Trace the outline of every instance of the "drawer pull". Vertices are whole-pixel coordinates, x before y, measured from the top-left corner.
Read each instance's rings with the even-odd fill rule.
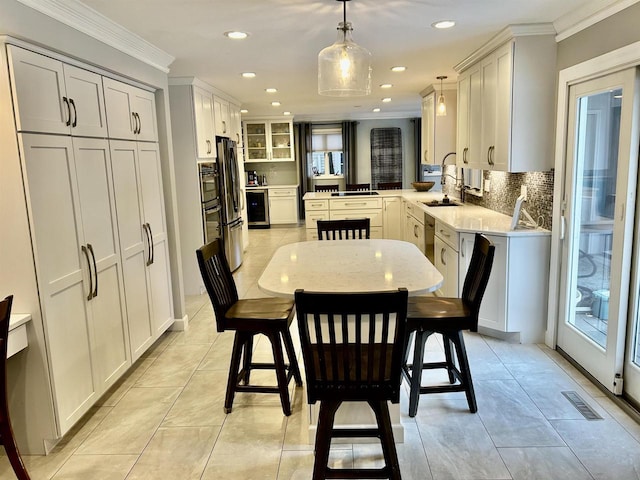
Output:
[[[441,229],[440,228],[439,233],[440,233],[448,238],[451,236],[450,234]]]
[[[343,204],[346,206],[365,206],[368,204],[365,202],[347,202]]]

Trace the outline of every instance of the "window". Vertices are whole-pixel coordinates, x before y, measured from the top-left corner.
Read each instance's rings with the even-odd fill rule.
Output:
[[[314,175],[343,175],[344,171],[342,135],[342,128],[333,126],[323,126],[312,128],[312,150],[311,163],[308,170]]]

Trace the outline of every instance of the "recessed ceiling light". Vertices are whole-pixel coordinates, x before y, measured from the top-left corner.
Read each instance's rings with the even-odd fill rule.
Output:
[[[247,109],[241,109],[240,112],[241,114],[245,114],[249,112],[248,111]]]
[[[253,72],[243,72],[242,75],[242,77],[247,78],[255,78],[256,76],[257,75]]]
[[[388,89],[392,87],[394,85],[390,84],[382,84],[381,83],[380,88],[384,89]]]
[[[275,107],[279,106],[282,104],[278,101],[274,101],[270,103],[272,104],[271,105]]]
[[[374,113],[380,112],[381,109],[379,108],[375,108],[374,107],[373,112],[376,112]]]
[[[388,97],[385,98],[384,99],[383,97],[382,102],[386,103],[391,102],[392,99]]]
[[[447,29],[452,27],[456,25],[455,21],[449,20],[444,20],[436,22],[435,22],[430,25],[433,27],[439,29]]]
[[[292,112],[286,111],[282,113],[284,114],[283,115],[287,116],[292,114],[290,113]]]
[[[268,93],[276,93],[277,91],[277,89],[275,88],[267,88],[264,90]]]
[[[406,71],[406,67],[404,66],[395,66],[391,68],[391,71],[396,72],[402,72]]]
[[[226,31],[228,32],[224,32],[224,35],[229,38],[234,40],[243,39],[247,38],[249,35],[248,33],[239,31]]]

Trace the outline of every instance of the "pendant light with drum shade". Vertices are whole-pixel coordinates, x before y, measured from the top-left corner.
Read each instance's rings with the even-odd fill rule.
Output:
[[[371,55],[368,50],[356,44],[352,38],[352,24],[346,21],[346,0],[336,0],[343,2],[343,21],[338,24],[338,38],[334,44],[323,49],[318,56],[318,91],[320,95],[341,97],[362,96],[371,94]]]
[[[440,94],[437,100],[436,109],[436,116],[447,116],[445,98],[443,92],[443,83],[442,85],[443,80],[447,78],[447,76],[437,76],[436,78],[440,81],[441,85]]]

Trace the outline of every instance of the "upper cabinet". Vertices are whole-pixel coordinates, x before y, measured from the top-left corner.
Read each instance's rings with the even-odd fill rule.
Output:
[[[25,132],[47,133],[106,138],[107,130],[102,82],[102,77],[98,74],[63,63],[58,60],[12,45],[7,45],[14,106],[18,131]]]
[[[107,113],[107,122],[110,138],[153,142],[158,140],[155,99],[154,93],[106,77],[103,78],[105,102]]]
[[[456,150],[456,89],[444,89],[442,92],[445,98],[445,103],[447,107],[447,114],[443,116],[436,115],[436,103],[438,94],[433,85],[423,91],[422,108],[422,117],[421,138],[422,152],[421,163],[426,164],[439,165],[446,154]]]
[[[229,108],[230,112],[231,131],[229,137],[237,143],[238,147],[242,148],[243,146],[242,124],[241,115],[241,111],[240,107],[234,104],[230,104]]]
[[[217,97],[214,97],[214,109],[215,131],[215,135],[232,138],[231,136],[230,103]]]
[[[214,123],[214,102],[212,94],[201,88],[194,86],[193,91],[194,109],[196,132],[196,145],[198,158],[216,158],[216,153]]]
[[[245,162],[274,162],[295,161],[293,146],[293,126],[292,121],[272,120],[265,120],[263,121],[244,121],[244,128],[245,142]]]
[[[553,167],[553,141],[556,53],[555,32],[550,24],[509,26],[455,68],[459,73],[458,92],[457,162],[459,167],[513,172],[546,171]]]

